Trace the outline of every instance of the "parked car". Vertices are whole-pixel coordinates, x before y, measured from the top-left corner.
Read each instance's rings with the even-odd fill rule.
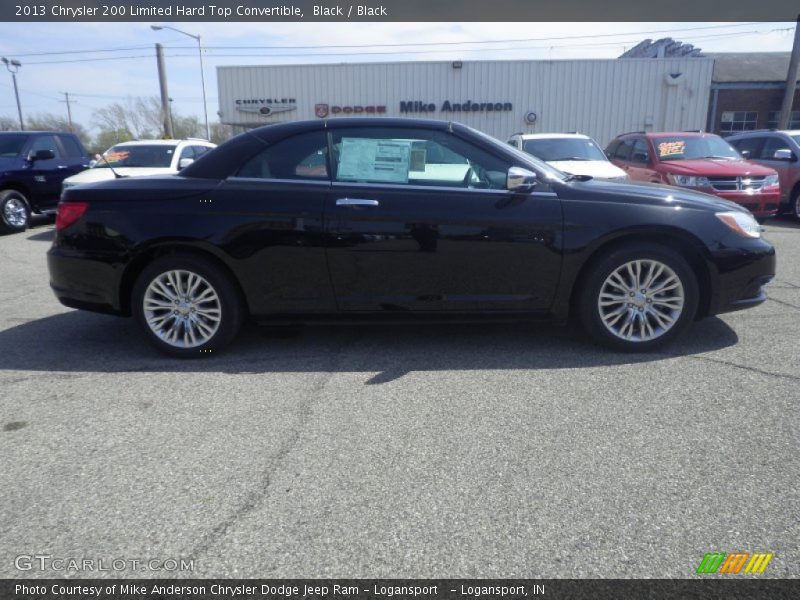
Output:
[[[693,189],[733,201],[749,210],[760,220],[777,214],[780,195],[778,175],[775,170],[744,160],[738,152],[722,138],[714,134],[698,132],[668,132],[650,133],[638,132],[620,135],[608,145],[606,152],[612,162],[626,171],[633,180],[658,183]]]
[[[780,181],[781,198],[780,203],[780,210],[791,212],[800,220],[800,130],[779,131],[774,129],[763,131],[750,131],[729,136],[725,139],[740,152],[744,158],[773,169],[778,173]]]
[[[513,134],[507,143],[542,160],[561,171],[572,174],[614,180],[628,180],[627,173],[610,162],[598,144],[588,136],[576,133],[554,133],[524,134]]]
[[[50,284],[59,300],[67,306],[136,317],[147,338],[160,349],[176,356],[203,356],[230,343],[246,318],[297,320],[330,316],[398,318],[482,313],[494,316],[565,318],[576,313],[593,338],[622,350],[650,350],[674,339],[697,318],[754,306],[766,300],[763,287],[775,274],[775,252],[750,213],[736,204],[690,190],[577,178],[475,130],[456,123],[409,119],[346,118],[269,125],[237,136],[172,176],[120,179],[66,189],[58,213],[55,238],[48,252]]]
[[[31,213],[55,213],[61,190],[62,180],[88,167],[90,159],[77,136],[71,133],[35,131],[0,132],[0,232],[9,233],[24,231],[29,225]]]
[[[183,140],[147,140],[124,142],[109,148],[90,168],[64,180],[63,189],[76,185],[111,179],[115,178],[115,171],[119,176],[126,177],[176,173],[217,145],[203,140],[190,138]]]

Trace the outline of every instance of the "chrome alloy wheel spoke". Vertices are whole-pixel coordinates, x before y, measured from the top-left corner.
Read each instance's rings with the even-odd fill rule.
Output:
[[[650,259],[636,259],[628,262],[618,267],[607,276],[600,289],[597,301],[597,308],[603,324],[613,335],[627,341],[642,342],[653,340],[663,335],[673,327],[678,320],[684,308],[685,300],[682,282],[675,271],[667,265],[659,261]]]
[[[9,224],[15,227],[21,227],[25,224],[26,218],[26,210],[23,202],[17,198],[11,198],[6,202],[3,210],[5,219]]]
[[[221,301],[216,291],[207,280],[198,274],[184,270],[172,270],[163,273],[152,280],[145,291],[143,302],[145,319],[152,332],[160,339],[173,347],[182,348],[191,348],[201,346],[206,343],[217,333],[222,317]]]

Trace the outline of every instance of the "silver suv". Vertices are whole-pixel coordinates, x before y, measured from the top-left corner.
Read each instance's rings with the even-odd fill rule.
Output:
[[[737,149],[746,159],[773,168],[779,175],[781,194],[781,210],[790,211],[800,220],[800,130],[758,130],[736,134],[726,137],[727,141]]]

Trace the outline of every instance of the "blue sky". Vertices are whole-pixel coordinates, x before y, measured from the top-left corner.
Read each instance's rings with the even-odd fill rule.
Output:
[[[731,23],[365,23],[150,23],[0,23],[0,55],[18,59],[24,64],[17,75],[24,115],[46,112],[66,114],[63,91],[77,101],[72,107],[74,120],[90,128],[92,111],[108,103],[130,97],[159,95],[154,46],[157,41],[165,46],[169,91],[176,113],[202,116],[202,98],[196,41],[170,30],[152,31],[151,24],[167,24],[202,37],[210,120],[216,120],[217,102],[216,65],[234,65],[426,60],[613,58],[642,39],[669,37],[697,46],[708,52],[743,51],[791,51],[794,23],[735,24]],[[0,115],[15,117],[16,107],[10,74],[0,72]],[[382,45],[363,48],[321,48],[317,46]],[[490,40],[527,40],[514,42],[478,43]],[[413,44],[446,43],[438,46],[413,46]]]

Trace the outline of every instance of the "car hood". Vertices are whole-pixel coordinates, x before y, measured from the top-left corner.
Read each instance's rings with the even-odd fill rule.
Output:
[[[66,179],[65,183],[73,185],[116,179],[110,168],[104,167],[88,169]],[[134,177],[165,174],[172,174],[176,173],[170,168],[136,167],[121,167],[113,169],[116,173],[124,177]]]
[[[745,160],[715,159],[699,159],[695,160],[681,160],[661,161],[661,167],[673,174],[699,175],[706,176],[766,176],[776,174],[773,169]]]
[[[579,181],[568,182],[576,191],[581,190],[588,192],[586,199],[590,199],[595,196],[606,201],[654,205],[662,205],[666,207],[677,207],[715,212],[734,211],[747,213],[748,211],[736,203],[725,200],[717,196],[683,188],[652,183],[636,182],[616,182],[607,180],[594,179],[583,182]]]
[[[627,174],[621,169],[608,161],[598,160],[590,161],[548,161],[548,164],[564,172],[573,174],[590,176],[596,178],[605,178],[609,179],[616,178],[626,178]]]

